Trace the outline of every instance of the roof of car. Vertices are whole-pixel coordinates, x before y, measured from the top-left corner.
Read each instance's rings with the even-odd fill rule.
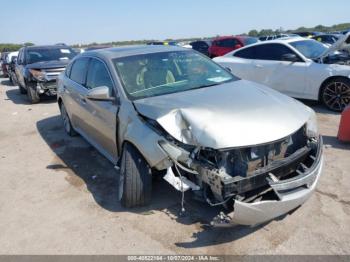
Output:
[[[271,40],[260,42],[255,43],[251,45],[248,46],[250,46],[263,44],[278,43],[290,43],[302,40],[311,41],[315,41],[312,39],[305,38],[297,36],[295,37],[285,37]]]
[[[219,40],[232,39],[240,39],[249,38],[253,38],[255,37],[251,37],[246,35],[234,35],[230,36],[220,36],[213,39],[213,41]]]
[[[166,45],[133,45],[135,46],[130,46],[116,47],[103,49],[95,50],[85,52],[80,56],[87,56],[94,55],[100,57],[106,58],[107,59],[111,59],[128,56],[145,54],[162,52],[177,51],[189,51],[187,50],[189,49],[176,46]]]
[[[258,42],[247,46],[245,46],[239,49],[237,49],[227,54],[226,55],[226,56],[230,56],[230,54],[235,53],[243,49],[249,48],[255,46],[269,44],[274,44],[272,43],[281,44],[287,44],[298,41],[317,41],[313,39],[311,39],[300,37],[286,37],[284,38],[280,38],[272,40]]]
[[[35,46],[37,45],[33,46],[26,46],[25,48],[29,50],[42,49],[51,49],[66,48],[72,48],[66,45],[62,45],[64,44],[60,45],[59,44],[57,45],[47,45]]]

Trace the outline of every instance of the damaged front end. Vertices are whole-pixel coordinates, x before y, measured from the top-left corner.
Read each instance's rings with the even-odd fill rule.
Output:
[[[296,208],[306,201],[314,189],[322,168],[322,138],[317,136],[311,137],[308,133],[306,124],[293,134],[277,141],[261,145],[219,150],[184,144],[168,136],[166,140],[159,141],[159,145],[168,156],[176,168],[172,171],[168,171],[166,180],[174,185],[169,179],[169,172],[174,179],[174,174],[178,174],[177,183],[177,189],[181,191],[189,189],[194,190],[196,196],[202,197],[209,205],[214,206],[223,205],[228,212],[222,212],[212,221],[212,225],[219,226],[225,226],[237,224],[254,225],[262,223],[287,213]]]
[[[60,73],[61,73],[65,70],[64,66],[59,68],[41,69],[29,69],[30,75],[31,73],[32,82],[35,83],[35,88],[39,95],[40,94],[45,94],[51,96],[55,96],[57,93],[57,79]]]

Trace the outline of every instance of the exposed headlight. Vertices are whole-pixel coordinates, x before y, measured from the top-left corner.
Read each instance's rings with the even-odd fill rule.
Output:
[[[39,81],[42,81],[46,79],[46,75],[45,72],[39,70],[29,69],[29,70],[33,77],[34,78]]]
[[[306,124],[306,128],[307,136],[310,137],[318,137],[318,132],[317,117],[315,111],[310,108],[309,107],[309,112],[311,113],[309,118]]]

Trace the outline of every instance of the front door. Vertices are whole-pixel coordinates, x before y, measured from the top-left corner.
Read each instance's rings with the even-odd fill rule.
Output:
[[[115,101],[97,101],[86,98],[85,108],[87,111],[89,116],[86,120],[87,130],[89,136],[93,141],[97,148],[108,158],[114,163],[118,160],[117,143],[117,115],[119,107],[118,103]],[[110,90],[110,95],[116,97],[114,85],[107,66],[100,60],[96,58],[92,58],[90,62],[87,75],[86,86],[88,90],[103,86],[107,86]]]

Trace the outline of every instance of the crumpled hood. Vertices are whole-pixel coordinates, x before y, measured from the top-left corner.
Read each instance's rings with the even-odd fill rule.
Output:
[[[143,99],[134,101],[134,105],[140,114],[157,121],[170,135],[183,143],[216,149],[256,145],[271,142],[285,137],[297,131],[310,117],[312,113],[310,109],[299,102],[267,87],[244,80],[240,80],[210,87]]]
[[[64,59],[66,60],[60,60],[46,61],[33,63],[26,66],[29,69],[44,69],[61,68],[65,68],[68,64],[71,61],[67,59],[68,60]]]
[[[339,40],[329,47],[319,58],[323,58],[329,55],[330,54],[334,53],[334,52],[343,50],[350,51],[350,32],[347,33],[347,34],[342,37],[339,38]]]

